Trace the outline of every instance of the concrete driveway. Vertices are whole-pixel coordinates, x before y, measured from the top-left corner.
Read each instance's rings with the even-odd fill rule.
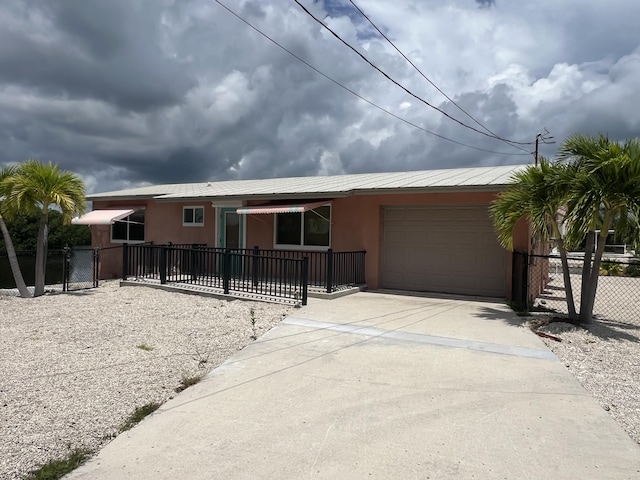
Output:
[[[87,464],[69,475],[69,479],[353,479],[577,479],[640,479],[640,448],[606,413],[534,334],[519,325],[522,321],[501,303],[374,293],[361,293],[334,300],[314,300],[221,366],[199,384],[186,390],[134,429],[117,437]]]

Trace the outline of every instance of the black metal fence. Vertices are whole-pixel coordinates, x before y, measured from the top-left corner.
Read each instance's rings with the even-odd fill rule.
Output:
[[[329,293],[348,286],[365,284],[365,252],[334,252],[330,249],[325,252],[317,252],[253,249],[229,249],[209,247],[197,244],[191,245],[143,245],[124,245],[123,250],[123,279],[129,277],[155,279],[162,283],[181,283],[221,289],[227,294],[231,291],[273,297],[295,299],[305,304],[309,287],[321,288]]]
[[[157,279],[161,284],[174,283],[221,289],[223,293],[228,294],[232,292],[255,296],[290,299],[307,305],[309,263],[307,258],[299,259],[281,258],[251,253],[247,255],[246,250],[235,250],[194,246],[190,248],[183,248],[170,245],[125,245],[123,249],[123,280],[129,277]]]
[[[75,247],[60,250],[52,249],[47,252],[47,263],[45,279],[46,291],[70,291],[98,287],[98,272],[99,250],[88,247]],[[26,284],[32,287],[35,283],[35,251],[17,251],[17,255],[20,268]],[[18,295],[12,272],[10,268],[8,258],[3,255],[0,259],[0,289],[4,295]]]
[[[365,283],[365,261],[366,251],[336,252],[331,249],[323,251],[278,250],[270,249],[261,249],[255,247],[251,249],[240,250],[245,254],[264,255],[276,258],[291,259],[309,258],[309,286],[315,288],[322,289],[328,293],[351,286],[361,285]]]
[[[564,314],[568,314],[566,290],[560,256],[528,254],[514,251],[513,286],[513,300],[521,310],[548,310]],[[621,321],[637,318],[640,314],[640,258],[605,255],[600,266],[600,272],[593,313],[596,318]],[[576,309],[579,310],[581,295],[582,272],[584,256],[569,256],[569,276]]]

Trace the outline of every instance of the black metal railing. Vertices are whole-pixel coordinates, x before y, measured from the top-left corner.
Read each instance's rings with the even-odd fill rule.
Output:
[[[308,296],[308,258],[294,259],[273,257],[261,254],[255,255],[253,250],[237,250],[203,247],[195,244],[187,248],[177,247],[173,245],[123,245],[123,280],[129,277],[157,279],[161,284],[175,283],[221,289],[225,294],[236,293],[294,300],[306,305]]]
[[[324,251],[318,252],[263,249],[256,247],[252,249],[230,249],[207,247],[200,244],[162,245],[144,244],[128,245],[123,245],[123,278],[152,278],[164,283],[183,283],[221,289],[226,293],[232,290],[254,294],[300,299],[309,287],[320,288],[330,293],[342,288],[365,284],[365,251],[345,252]],[[304,269],[306,273],[303,280],[298,280]]]
[[[559,256],[514,252],[512,297],[519,310],[546,310],[564,314],[568,313],[567,296],[562,264]],[[627,256],[613,256],[605,254],[601,263],[593,313],[597,318],[620,321],[636,318],[640,313],[640,258]],[[570,254],[568,261],[570,282],[576,310],[580,305],[584,256],[580,254]]]
[[[256,246],[252,249],[244,249],[243,252],[255,255],[265,255],[277,258],[300,259],[309,258],[309,287],[318,288],[330,293],[343,288],[365,284],[365,261],[366,251],[336,252],[331,249],[323,251],[278,250],[272,249],[260,249]]]

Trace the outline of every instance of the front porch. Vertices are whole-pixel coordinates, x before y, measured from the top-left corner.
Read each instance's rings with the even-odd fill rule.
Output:
[[[131,279],[163,285],[187,286],[191,289],[199,290],[206,289],[220,294],[259,299],[284,301],[306,305],[308,296],[315,293],[332,296],[341,294],[349,289],[360,289],[365,283],[365,251],[341,252],[328,251],[262,250],[257,246],[252,249],[226,249],[198,244],[186,245],[160,245],[144,244],[132,245],[124,244],[122,259],[122,277],[124,281]]]

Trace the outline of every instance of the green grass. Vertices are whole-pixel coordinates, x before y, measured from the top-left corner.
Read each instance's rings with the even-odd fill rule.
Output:
[[[153,402],[136,408],[135,410],[125,421],[120,427],[119,431],[121,433],[131,429],[137,424],[160,407],[160,403]]]
[[[68,473],[80,466],[88,460],[92,452],[84,449],[74,449],[65,458],[56,460],[51,460],[37,469],[32,471],[24,480],[56,480],[61,478]]]
[[[178,394],[191,386],[196,384],[200,382],[203,378],[203,374],[197,374],[199,375],[187,376],[183,375],[181,382],[179,386],[174,389]]]
[[[145,343],[143,343],[136,346],[138,348],[145,351],[153,351],[154,349],[155,348]]]

